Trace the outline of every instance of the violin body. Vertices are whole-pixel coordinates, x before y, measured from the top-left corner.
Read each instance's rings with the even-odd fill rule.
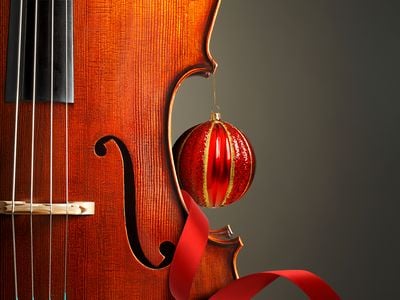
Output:
[[[17,289],[18,299],[49,299],[49,295],[54,299],[129,299],[171,299],[168,283],[169,266],[186,218],[186,211],[181,199],[171,155],[170,120],[173,99],[180,83],[189,75],[211,73],[217,67],[208,50],[210,36],[219,4],[218,0],[147,1],[143,0],[114,1],[108,0],[86,0],[74,1],[73,16],[74,103],[54,103],[52,118],[49,101],[37,101],[34,112],[35,121],[33,130],[33,101],[8,102],[4,99],[7,69],[7,47],[9,36],[10,0],[0,0],[0,199],[9,202],[13,197],[13,179],[15,170],[15,201],[42,203],[62,204],[71,201],[93,202],[95,206],[94,214],[77,216],[73,215],[34,215],[30,224],[31,214],[14,215],[15,240],[12,233],[12,219],[10,214],[0,214],[0,299],[15,299]],[[239,238],[231,239],[221,231],[210,235],[208,245],[191,291],[191,298],[205,299],[237,277],[235,260],[241,245]],[[32,156],[32,133],[34,149]],[[15,151],[16,167],[13,162]],[[15,113],[18,107],[18,121]]]

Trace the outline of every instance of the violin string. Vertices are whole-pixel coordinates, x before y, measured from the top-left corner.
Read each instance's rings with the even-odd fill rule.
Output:
[[[65,90],[65,174],[66,178],[65,187],[66,207],[65,228],[64,263],[64,300],[68,299],[67,298],[67,273],[68,251],[68,229],[69,217],[68,213],[69,197],[69,152],[68,125],[68,113],[69,83],[68,79],[69,74],[68,63],[68,26],[68,0],[65,0],[65,37],[66,41],[65,54],[65,67],[66,71]]]
[[[34,260],[33,237],[33,208],[34,186],[34,182],[35,142],[35,129],[36,107],[36,81],[37,59],[37,45],[38,23],[38,0],[35,0],[34,25],[34,44],[33,67],[32,104],[32,117],[31,150],[31,157],[30,192],[30,248],[31,270],[31,291],[32,299],[34,299]]]
[[[213,112],[220,112],[220,106],[218,104],[217,99],[216,82],[216,75],[214,72],[212,75],[212,82],[213,100]]]
[[[50,206],[49,229],[50,233],[49,234],[49,272],[48,276],[49,280],[48,293],[48,298],[51,299],[52,279],[52,247],[53,223],[52,225],[53,217],[53,126],[54,120],[53,116],[54,112],[54,0],[51,0],[51,55],[50,78],[50,168],[49,172],[50,174],[50,179],[49,202]]]
[[[14,142],[13,165],[13,170],[12,193],[12,236],[13,258],[14,284],[15,299],[18,300],[18,279],[17,268],[16,245],[15,217],[16,184],[17,157],[18,134],[19,116],[20,88],[21,63],[22,33],[22,19],[23,12],[24,0],[21,0],[20,3],[19,20],[18,41],[17,68],[16,89],[16,101],[14,133]]]

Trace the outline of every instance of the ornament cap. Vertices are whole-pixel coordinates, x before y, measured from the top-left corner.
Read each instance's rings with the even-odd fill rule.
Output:
[[[220,121],[221,119],[221,113],[217,112],[212,112],[211,115],[211,120],[214,121]]]

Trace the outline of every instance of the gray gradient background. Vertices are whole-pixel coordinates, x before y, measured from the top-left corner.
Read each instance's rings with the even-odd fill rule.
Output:
[[[257,155],[257,171],[253,185],[243,200],[227,208],[206,211],[214,228],[231,224],[235,233],[241,236],[245,245],[239,256],[238,266],[241,276],[258,271],[289,268],[305,268],[317,273],[329,282],[344,299],[400,299],[400,241],[399,203],[400,199],[400,83],[400,1],[317,1],[277,0],[265,1],[225,0],[222,4],[213,35],[211,49],[220,66],[217,75],[218,96],[224,119],[241,128],[251,140]],[[176,99],[173,116],[173,139],[189,127],[208,119],[211,103],[211,81],[197,76],[184,82]],[[261,299],[307,299],[287,281],[280,279],[257,298]]]

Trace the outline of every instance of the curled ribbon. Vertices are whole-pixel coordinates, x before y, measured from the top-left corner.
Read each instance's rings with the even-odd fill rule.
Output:
[[[207,218],[187,192],[182,191],[183,198],[188,210],[188,216],[181,236],[177,245],[174,257],[170,267],[169,284],[171,294],[178,300],[185,300],[189,299],[191,286],[200,263],[208,241],[209,224]],[[267,271],[249,275],[236,280],[213,295],[210,300],[226,300],[236,299],[241,300],[250,299],[278,278],[284,278],[296,285],[308,296],[310,300],[340,300],[340,298],[333,289],[320,278],[311,272],[303,270],[278,270],[276,271]]]

